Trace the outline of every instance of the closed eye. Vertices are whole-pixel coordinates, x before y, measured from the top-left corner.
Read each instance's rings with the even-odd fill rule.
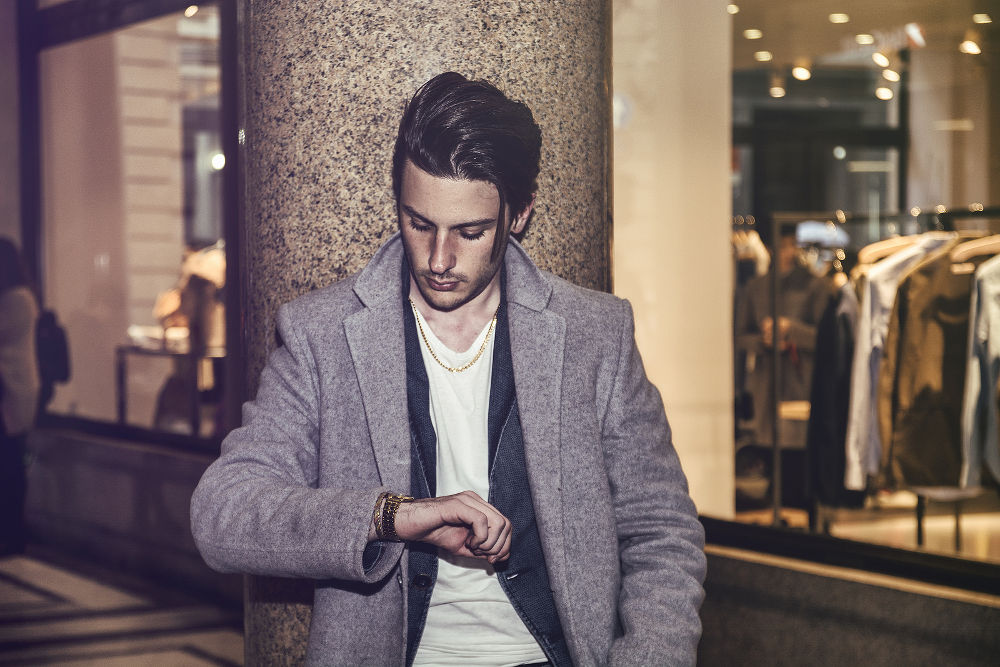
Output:
[[[469,240],[476,240],[480,239],[484,237],[486,230],[482,229],[477,232],[469,232],[463,231],[459,233],[464,239]]]

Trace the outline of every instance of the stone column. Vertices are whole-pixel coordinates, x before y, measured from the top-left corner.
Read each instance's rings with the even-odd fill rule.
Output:
[[[358,271],[396,228],[390,173],[391,153],[402,108],[418,86],[440,72],[453,70],[473,78],[485,78],[531,107],[543,133],[542,167],[535,217],[522,242],[538,265],[581,285],[610,290],[610,0],[433,0],[391,1],[298,0],[287,2],[245,0],[241,8],[245,75],[245,170],[246,186],[244,244],[245,328],[248,388],[252,396],[261,367],[274,344],[274,315],[279,304]],[[247,664],[296,664],[302,662],[310,612],[309,582],[248,578],[246,600]]]

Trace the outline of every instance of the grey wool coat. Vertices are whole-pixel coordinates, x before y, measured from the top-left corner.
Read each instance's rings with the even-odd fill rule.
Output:
[[[282,344],[268,360],[256,398],[244,406],[243,425],[225,438],[220,458],[207,469],[192,498],[191,519],[194,538],[207,564],[220,571],[315,579],[314,607],[306,660],[315,665],[404,665],[406,640],[406,546],[391,542],[368,573],[361,566],[375,500],[383,490],[408,491],[410,458],[401,285],[402,242],[397,234],[354,276],[283,305],[277,316]],[[634,340],[630,304],[611,295],[585,290],[536,268],[519,245],[511,240],[505,258],[510,341],[530,489],[556,607],[575,665],[693,665],[701,628],[698,614],[705,572],[704,537],[675,451],[659,394],[646,377]]]

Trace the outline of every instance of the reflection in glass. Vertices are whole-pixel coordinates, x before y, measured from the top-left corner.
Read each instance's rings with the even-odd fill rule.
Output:
[[[222,217],[219,106],[218,12],[212,6],[201,6],[189,16],[177,13],[43,51],[40,58],[44,252],[43,281],[46,301],[66,323],[75,371],[71,382],[58,388],[50,410],[56,414],[204,436],[215,434],[221,389],[221,360],[226,351],[222,325],[225,258],[221,224]]]

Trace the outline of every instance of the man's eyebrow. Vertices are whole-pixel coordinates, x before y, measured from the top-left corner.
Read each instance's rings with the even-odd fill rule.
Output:
[[[452,229],[460,229],[472,227],[491,225],[497,222],[496,218],[491,217],[456,224],[449,227]],[[438,225],[434,221],[404,203],[401,208],[410,216],[417,219],[426,224],[437,227]]]

